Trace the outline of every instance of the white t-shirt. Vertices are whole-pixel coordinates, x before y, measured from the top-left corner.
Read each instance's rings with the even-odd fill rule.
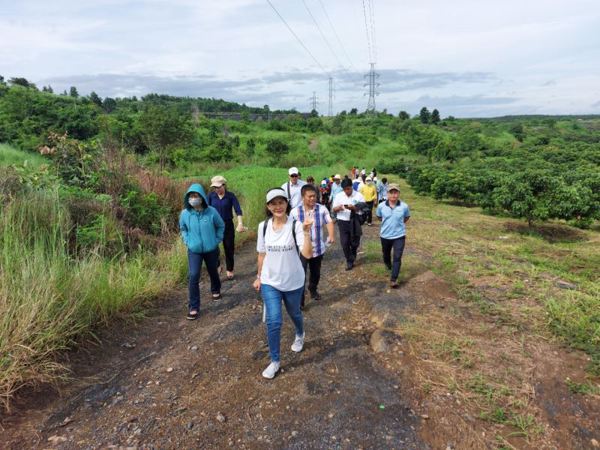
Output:
[[[317,218],[315,215],[313,224],[311,227],[311,238],[313,249],[313,256],[317,257],[325,253],[326,248],[323,230],[327,224],[331,223],[332,219],[326,207],[317,203],[313,211],[319,210],[319,222],[320,226],[318,231],[317,228]],[[300,214],[299,207],[293,209],[290,214],[293,219],[300,221]],[[305,216],[307,212],[302,204],[304,211]]]
[[[292,209],[300,205],[302,201],[301,192],[301,188],[307,183],[301,180],[299,178],[294,186],[291,181],[284,183],[281,187],[288,196],[288,182],[289,184],[289,189],[290,205]]]
[[[355,205],[358,203],[364,203],[365,201],[364,197],[358,192],[353,190],[351,195],[349,198],[344,191],[338,193],[335,197],[332,205],[332,209],[342,205]],[[347,209],[344,209],[336,213],[337,220],[350,221],[351,211]]]
[[[293,291],[305,285],[305,274],[300,259],[298,251],[304,244],[303,226],[300,222],[296,221],[296,238],[298,249],[295,245],[292,230],[293,219],[289,216],[287,223],[278,231],[274,231],[272,218],[262,222],[258,225],[257,253],[265,253],[261,274],[261,283],[271,286],[281,291]],[[267,229],[263,239],[263,227],[266,222]]]

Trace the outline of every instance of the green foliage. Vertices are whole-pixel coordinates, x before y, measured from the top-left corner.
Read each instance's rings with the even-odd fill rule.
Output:
[[[130,227],[139,228],[144,231],[151,234],[156,235],[160,234],[161,230],[166,227],[167,218],[170,212],[169,208],[161,203],[156,193],[152,193],[144,194],[136,190],[131,190],[120,199],[120,204],[125,210],[125,219]]]
[[[139,123],[143,139],[147,146],[152,150],[157,152],[159,156],[160,168],[164,169],[166,161],[172,151],[178,146],[186,146],[191,142],[193,135],[193,126],[190,115],[180,115],[174,107],[167,107],[157,104],[149,104],[142,113],[139,119]]]
[[[419,114],[419,118],[422,124],[429,124],[431,120],[431,114],[427,108],[428,107],[424,107],[420,110]]]

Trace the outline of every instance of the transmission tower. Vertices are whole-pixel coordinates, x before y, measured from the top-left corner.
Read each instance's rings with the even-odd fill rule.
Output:
[[[364,75],[365,78],[368,78],[368,83],[364,84],[364,86],[369,86],[369,96],[367,108],[367,112],[375,112],[376,106],[375,97],[380,94],[376,89],[380,84],[375,81],[379,78],[379,74],[375,72],[375,63],[370,63],[371,68],[368,74]]]
[[[329,95],[328,112],[328,116],[333,116],[333,78],[329,76]]]
[[[313,96],[308,99],[310,103],[311,111],[317,111],[318,104],[316,92],[314,90],[313,92]]]

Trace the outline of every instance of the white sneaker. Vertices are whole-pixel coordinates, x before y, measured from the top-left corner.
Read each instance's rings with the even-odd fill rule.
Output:
[[[277,373],[280,369],[280,362],[271,362],[267,368],[262,372],[262,376],[267,379],[273,379]]]
[[[303,348],[305,336],[305,332],[300,336],[296,335],[295,338],[294,342],[291,347],[291,350],[295,352],[301,352]]]

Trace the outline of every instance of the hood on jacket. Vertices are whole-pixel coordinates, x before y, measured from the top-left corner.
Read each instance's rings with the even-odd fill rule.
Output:
[[[193,209],[193,207],[189,204],[188,197],[189,199],[189,194],[193,192],[200,194],[204,201],[205,207],[208,207],[208,202],[204,189],[200,184],[196,183],[195,183],[191,185],[190,186],[184,196],[184,202],[183,200],[184,208],[187,209]]]

